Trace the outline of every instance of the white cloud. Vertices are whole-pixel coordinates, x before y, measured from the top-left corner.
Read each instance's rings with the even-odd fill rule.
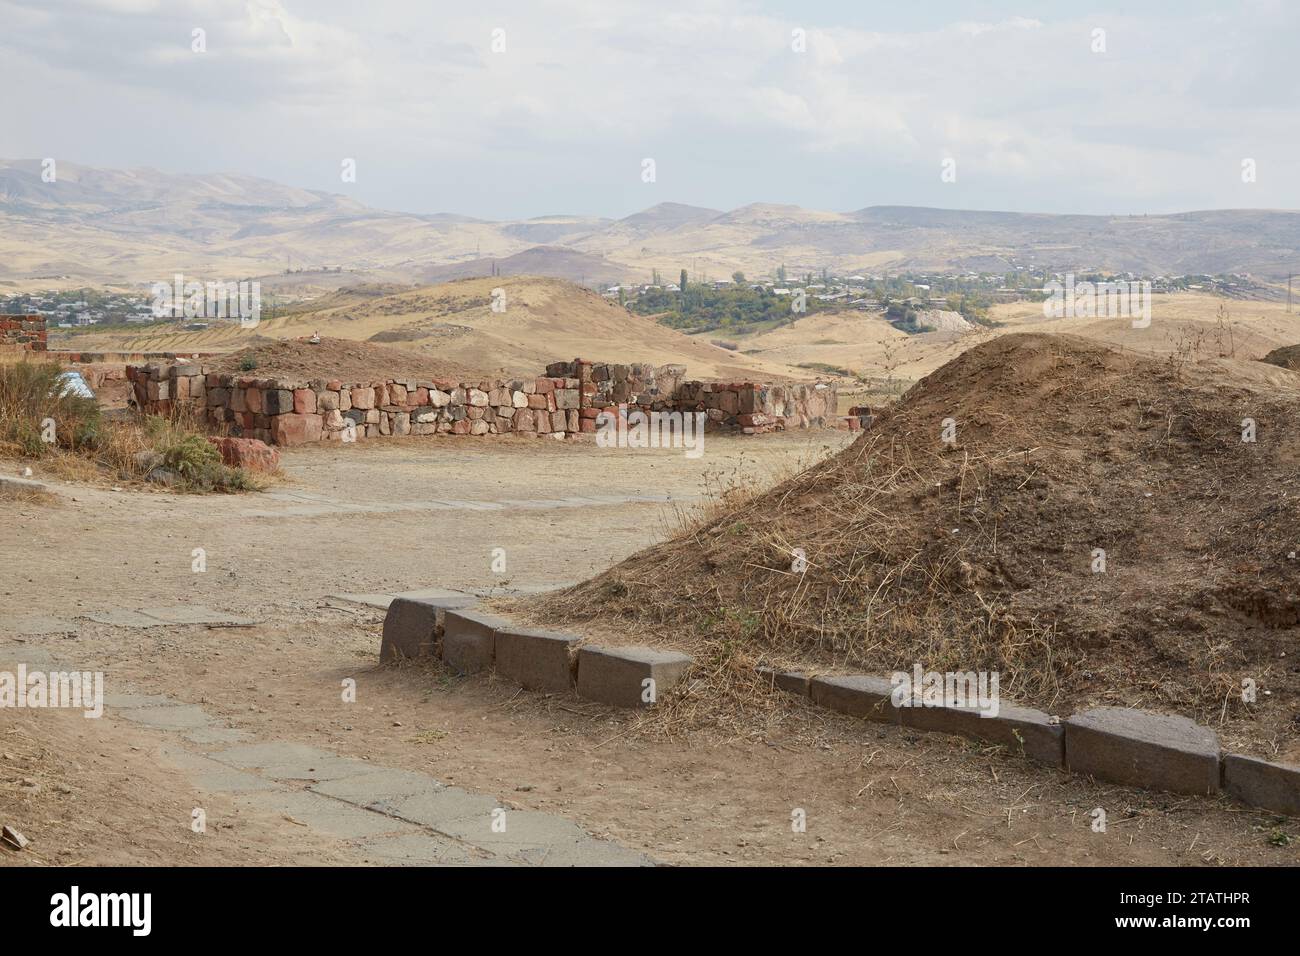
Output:
[[[1300,143],[1293,112],[1298,81],[1285,52],[1298,17],[1287,4],[1261,3],[1235,19],[1207,13],[1165,18],[1117,10],[1074,21],[1014,16],[929,25],[925,30],[871,29],[814,20],[795,3],[787,16],[760,14],[741,0],[704,0],[671,8],[657,1],[508,3],[486,9],[417,3],[357,5],[336,0],[0,0],[0,52],[24,68],[9,73],[16,116],[0,133],[0,154],[45,155],[57,151],[89,164],[132,161],[179,169],[202,161],[327,189],[339,155],[367,155],[365,168],[390,170],[384,182],[358,179],[359,197],[408,208],[519,200],[505,179],[532,184],[538,207],[610,212],[645,195],[622,165],[655,154],[679,194],[653,196],[725,205],[764,198],[852,208],[871,200],[941,203],[958,198],[940,189],[936,156],[957,157],[966,205],[1010,194],[1041,208],[1243,205],[1236,165],[1245,154],[1260,160],[1260,181],[1249,205],[1300,205],[1300,185],[1283,173]],[[1101,23],[1107,31],[1108,53],[1090,52],[1091,30]],[[190,52],[190,30],[207,30],[208,53]],[[507,52],[491,52],[491,30],[506,29]],[[807,53],[791,50],[791,30],[807,30]],[[469,206],[463,212],[533,213]],[[499,181],[480,184],[485,161]]]

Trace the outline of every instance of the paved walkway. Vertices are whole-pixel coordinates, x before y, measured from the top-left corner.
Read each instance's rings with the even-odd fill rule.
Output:
[[[163,696],[128,692],[106,693],[103,719],[122,719],[173,737],[162,749],[165,756],[188,773],[196,789],[227,795],[243,806],[277,814],[344,844],[358,862],[386,865],[626,866],[653,865],[651,858],[615,843],[596,839],[564,817],[536,811],[511,809],[495,796],[450,786],[426,774],[381,766],[289,740],[261,740],[206,713],[202,707]],[[46,647],[20,643],[0,649],[5,663],[26,663],[29,668],[59,669],[59,663]],[[123,621],[140,612],[117,612]]]

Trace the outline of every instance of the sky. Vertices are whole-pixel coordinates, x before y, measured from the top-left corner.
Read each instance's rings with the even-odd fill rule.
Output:
[[[1293,52],[1300,35],[1300,3],[1278,0],[1070,3],[723,0],[544,0],[460,3],[359,0],[0,0],[0,158],[53,158],[100,167],[151,167],[173,173],[242,173],[347,195],[377,208],[508,220],[557,214],[624,216],[666,200],[723,209],[764,201],[837,211],[892,204],[1059,213],[1136,214],[1219,208],[1300,208],[1300,74]],[[355,162],[355,181],[344,180],[344,160]]]

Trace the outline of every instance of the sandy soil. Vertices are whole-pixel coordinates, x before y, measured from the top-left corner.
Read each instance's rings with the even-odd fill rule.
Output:
[[[263,739],[291,739],[431,774],[462,787],[508,793],[517,805],[554,811],[669,863],[1192,864],[1297,863],[1296,844],[1276,845],[1296,827],[1222,800],[1177,798],[1097,785],[955,740],[863,724],[782,700],[755,701],[753,712],[727,724],[688,732],[569,697],[542,697],[487,678],[456,680],[433,665],[378,669],[380,612],[328,599],[336,592],[553,583],[585,577],[661,537],[694,495],[735,479],[766,483],[846,440],[834,434],[712,440],[704,459],[515,441],[405,441],[285,452],[288,484],[263,495],[203,498],[58,485],[56,504],[0,500],[0,557],[13,572],[0,587],[5,615],[79,616],[100,609],[200,603],[260,620],[250,628],[165,627],[134,631],[78,620],[77,636],[28,638],[21,647],[43,647],[108,673],[111,684],[194,703]],[[30,855],[0,853],[2,862],[361,862],[335,841],[318,841],[293,822],[243,814],[202,844],[187,829],[189,807],[223,805],[194,786],[164,752],[172,738],[123,722],[41,712],[0,724],[0,804],[33,842]],[[548,509],[422,508],[434,497],[473,501],[654,494],[675,500]],[[344,706],[336,691],[343,676],[357,678],[358,702]],[[507,548],[509,575],[491,573],[490,548]],[[1092,832],[1089,813],[1100,805],[1110,817],[1107,833]],[[195,546],[208,552],[207,573],[190,570]],[[791,832],[791,813],[806,810],[807,833]],[[18,642],[0,639],[0,663]]]

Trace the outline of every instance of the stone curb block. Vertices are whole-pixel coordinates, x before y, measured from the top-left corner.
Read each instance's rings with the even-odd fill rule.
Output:
[[[943,732],[1004,746],[1039,762],[1062,768],[1065,762],[1065,737],[1064,726],[1042,711],[1000,704],[997,716],[982,717],[978,710],[967,708],[911,706],[898,708],[903,726],[919,730]]]
[[[380,658],[381,664],[399,660],[435,655],[436,636],[439,608],[429,602],[396,597],[389,605],[383,624]]]
[[[691,657],[678,653],[661,651],[646,647],[615,647],[587,646],[579,649],[577,682],[578,696],[615,706],[648,707],[654,702],[643,700],[647,679],[653,680],[655,702],[680,681],[693,661]]]
[[[1223,786],[1228,793],[1245,803],[1288,815],[1300,816],[1300,766],[1281,764],[1242,755],[1230,754],[1223,757]]]
[[[900,724],[899,710],[891,703],[892,685],[890,679],[861,675],[845,676],[818,676],[809,681],[809,693],[814,703],[834,711],[875,721],[894,724]]]
[[[809,697],[809,676],[800,672],[783,672],[767,667],[757,667],[757,672],[762,681],[770,687],[805,698]]]
[[[1066,718],[1065,745],[1067,769],[1110,782],[1186,794],[1209,795],[1216,793],[1220,785],[1220,748],[1215,733],[1189,719],[1119,707],[1099,707]]]
[[[530,690],[555,693],[571,692],[574,684],[572,651],[581,638],[576,635],[536,629],[520,628],[507,625],[497,630],[495,641],[495,665],[497,672]]]
[[[17,476],[0,475],[0,488],[8,487],[20,490],[39,492],[49,492],[49,486],[41,481]]]
[[[489,615],[462,609],[445,609],[443,613],[443,660],[460,674],[476,673],[493,667],[496,630],[510,626],[503,620]]]

